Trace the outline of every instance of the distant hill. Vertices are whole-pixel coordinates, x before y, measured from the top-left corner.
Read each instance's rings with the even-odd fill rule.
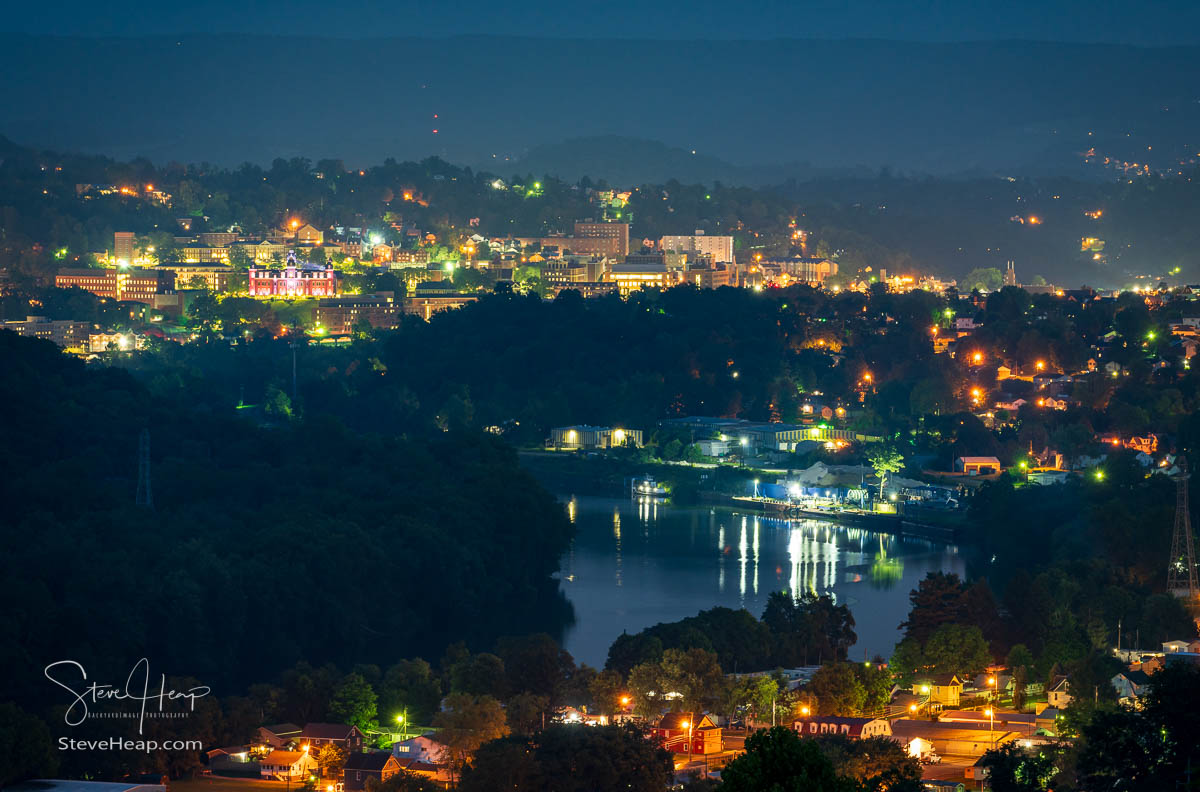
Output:
[[[1126,46],[1019,42],[929,43],[854,40],[694,41],[518,39],[510,37],[404,38],[355,40],[238,35],[196,35],[131,39],[9,36],[0,36],[0,133],[35,146],[135,157],[228,164],[293,156],[338,157],[355,164],[432,155],[460,162],[514,162],[578,173],[582,161],[630,181],[660,180],[674,167],[702,178],[759,181],[771,172],[802,175],[806,162],[819,171],[860,168],[938,174],[1026,169],[1044,173],[1077,169],[1084,151],[1163,166],[1181,157],[1200,123],[1197,81],[1200,48],[1144,49]],[[658,152],[646,144],[616,144],[618,140],[664,141]]]
[[[522,156],[504,162],[495,158],[479,163],[480,168],[507,174],[511,171],[522,174],[551,175],[574,182],[585,176],[619,185],[663,183],[673,179],[685,183],[765,185],[776,184],[788,179],[807,180],[823,177],[838,177],[850,175],[866,175],[862,169],[818,169],[805,162],[776,166],[759,165],[755,166],[737,165],[719,158],[649,140],[611,135],[598,137],[579,138],[534,147]]]

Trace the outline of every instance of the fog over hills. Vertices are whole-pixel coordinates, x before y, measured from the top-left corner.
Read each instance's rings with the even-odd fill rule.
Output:
[[[195,35],[130,39],[44,37],[0,35],[0,133],[32,145],[132,157],[231,164],[293,156],[342,158],[350,165],[437,155],[453,161],[489,164],[497,173],[552,168],[564,171],[590,157],[597,176],[641,181],[667,177],[667,166],[679,168],[676,178],[757,182],[860,169],[939,174],[1016,170],[1041,173],[1078,171],[1081,153],[1094,145],[1101,153],[1164,165],[1200,141],[1189,135],[1200,121],[1200,85],[1194,80],[1200,49],[1016,42],[942,43],[796,40],[752,41],[547,40],[500,37],[333,39],[236,35]],[[623,153],[618,138],[642,141]],[[583,147],[563,141],[598,137]]]

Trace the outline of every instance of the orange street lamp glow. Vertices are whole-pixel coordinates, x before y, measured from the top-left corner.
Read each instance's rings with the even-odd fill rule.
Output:
[[[801,709],[801,714],[805,716],[809,715],[811,711],[809,707],[807,706],[802,706]]]
[[[983,357],[982,353],[978,352],[975,352],[972,359],[974,363],[978,365],[978,364],[982,363]]]
[[[620,702],[623,706],[627,706],[630,702],[630,697],[626,695],[620,697]]]
[[[1043,371],[1045,368],[1045,362],[1042,360],[1038,360],[1036,363],[1036,369],[1039,371]]]
[[[909,708],[910,712],[916,713],[918,709],[918,705],[914,703],[910,704]]]
[[[293,230],[297,229],[299,225],[299,221],[293,218],[290,222],[290,226]]]

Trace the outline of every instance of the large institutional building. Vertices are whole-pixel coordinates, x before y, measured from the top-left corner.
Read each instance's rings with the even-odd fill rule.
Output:
[[[248,294],[253,297],[279,297],[286,298],[309,297],[333,297],[337,295],[337,276],[332,266],[327,265],[323,266],[297,262],[295,254],[291,252],[283,269],[269,269],[254,267],[248,268]]]
[[[665,236],[661,238],[659,245],[660,250],[681,253],[704,255],[710,256],[713,264],[726,263],[734,263],[733,237],[728,235],[712,236],[707,235],[698,230],[694,235],[684,236]]]
[[[101,297],[124,301],[135,301],[150,305],[156,305],[156,297],[175,290],[175,274],[169,271],[153,269],[85,269],[61,269],[56,276],[55,285],[59,288],[79,288]]]

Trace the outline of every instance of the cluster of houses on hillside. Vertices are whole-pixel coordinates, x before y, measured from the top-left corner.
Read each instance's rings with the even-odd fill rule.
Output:
[[[307,782],[330,774],[320,764],[321,749],[329,744],[344,751],[345,761],[340,778],[331,779],[347,792],[363,791],[371,779],[381,782],[402,771],[415,774],[437,782],[447,782],[449,777],[444,746],[425,735],[407,736],[392,743],[390,750],[373,750],[366,735],[354,725],[314,722],[302,727],[290,722],[259,727],[250,743],[242,745],[215,748],[206,752],[211,771],[243,775],[257,763],[259,776],[264,780]]]

